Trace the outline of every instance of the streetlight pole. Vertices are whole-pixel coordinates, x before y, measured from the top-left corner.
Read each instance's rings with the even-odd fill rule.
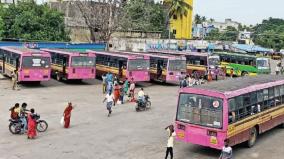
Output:
[[[170,27],[171,29],[170,24],[170,19],[168,17],[168,52],[170,49],[170,44],[171,34],[171,30]]]

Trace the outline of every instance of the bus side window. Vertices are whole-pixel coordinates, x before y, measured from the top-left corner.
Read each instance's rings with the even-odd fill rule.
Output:
[[[264,103],[263,102],[264,98],[263,94],[263,90],[261,90],[257,92],[257,112],[261,112],[262,110],[262,108]]]
[[[271,107],[274,107],[276,104],[274,98],[274,87],[270,87],[272,88],[269,88],[269,105],[267,106]]]
[[[155,68],[157,67],[156,64],[155,60],[152,58],[150,60],[150,67]]]
[[[236,114],[236,120],[239,120],[243,118],[244,114],[243,98],[243,97],[244,96],[239,96],[235,98],[236,102],[236,111],[237,109]]]
[[[280,88],[281,102],[283,105],[284,103],[284,85],[281,85]]]
[[[244,95],[243,96],[243,103],[244,107],[243,114],[243,118],[248,117],[246,116],[250,115],[252,110],[251,109],[252,105],[251,107],[251,94],[249,93]]]
[[[236,105],[235,98],[231,98],[233,99],[229,99],[229,103],[228,101],[229,105],[229,118],[228,121],[229,119],[229,124],[234,123],[236,120],[236,112],[235,114],[236,109]]]
[[[264,89],[263,92],[263,102],[264,100],[263,105],[261,108],[262,111],[267,109],[269,106],[269,99],[268,101],[269,98],[268,89]]]
[[[280,86],[275,86],[274,89],[274,93],[275,97],[274,102],[275,100],[275,105],[277,106],[281,105],[281,101],[280,90]]]

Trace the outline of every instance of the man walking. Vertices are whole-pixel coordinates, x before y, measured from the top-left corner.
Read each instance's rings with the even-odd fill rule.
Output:
[[[104,101],[103,99],[103,104],[106,100],[107,101],[106,108],[107,106],[108,114],[108,118],[112,112],[112,109],[111,109],[114,102],[114,97],[112,93],[110,92],[108,92],[107,96],[106,94]]]
[[[18,89],[17,83],[18,81],[18,74],[17,70],[14,70],[12,74],[11,73],[12,81],[12,89],[14,90]]]

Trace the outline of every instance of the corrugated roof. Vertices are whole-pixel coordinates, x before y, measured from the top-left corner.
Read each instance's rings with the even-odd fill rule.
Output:
[[[224,92],[222,93],[238,90],[251,86],[267,83],[279,81],[284,81],[284,76],[282,75],[257,75],[259,76],[252,77],[246,76],[248,77],[242,77],[224,80],[220,80],[215,82],[210,82],[206,84],[202,85],[195,86],[192,88],[197,88],[215,91],[220,92]]]
[[[231,46],[237,49],[249,52],[271,52],[271,49],[264,48],[256,45],[252,45],[240,44],[234,44]]]

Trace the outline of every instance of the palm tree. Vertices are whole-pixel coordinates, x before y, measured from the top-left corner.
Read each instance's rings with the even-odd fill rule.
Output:
[[[204,15],[201,19],[202,22],[206,22],[207,20],[207,19]]]
[[[196,25],[197,24],[201,24],[201,16],[197,14],[196,13],[194,20]]]

